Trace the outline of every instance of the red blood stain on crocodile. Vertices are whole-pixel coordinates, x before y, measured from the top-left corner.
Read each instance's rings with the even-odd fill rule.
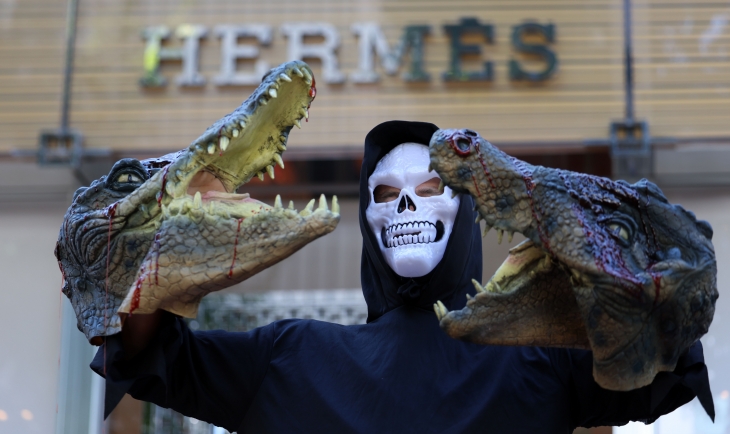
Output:
[[[160,235],[158,232],[155,236],[155,248],[156,246],[155,254],[156,252],[155,259],[155,269],[154,273],[155,279],[155,285],[159,285],[158,276],[159,271],[159,267],[160,247],[161,249],[160,242]]]
[[[477,140],[475,144],[475,149],[476,149],[479,161],[488,180],[492,188],[495,189],[496,187],[492,178],[491,173],[488,168],[480,148],[479,143]]]
[[[495,184],[480,149],[478,138],[464,134],[457,132],[448,137],[448,142],[453,151],[458,155],[463,158],[470,156],[473,148],[476,150],[478,158],[487,179],[492,188],[496,188]],[[468,150],[461,149],[457,144],[458,140],[468,141],[470,145]]]
[[[309,90],[308,95],[311,99],[312,97],[312,101],[315,99],[316,95],[316,82],[314,77],[312,77],[312,84]],[[310,104],[311,106],[311,101]]]
[[[655,306],[658,302],[661,289],[661,274],[654,272],[649,272],[652,277],[653,282],[655,286],[655,295],[654,304]]]
[[[137,280],[135,285],[135,289],[132,297],[129,314],[132,315],[135,310],[139,308],[141,293],[141,289],[144,278],[144,267],[140,271],[140,276]]]
[[[170,165],[166,165],[164,169],[162,183],[161,189],[159,193],[158,194],[157,199],[158,207],[161,207],[161,203],[165,190],[167,179],[168,172]]]
[[[105,292],[104,315],[104,327],[106,328],[108,324],[107,319],[108,292],[109,282],[109,268],[110,260],[111,240],[113,220],[115,216],[118,203],[119,202],[115,202],[106,209],[106,215],[108,219],[107,247],[106,258],[105,283]]]
[[[243,220],[243,218],[239,218],[241,219],[238,219],[237,230],[234,242],[234,249],[232,262],[229,270],[228,277],[230,279],[231,279],[233,275],[233,271],[237,255],[237,247],[240,230],[241,224]]]
[[[587,244],[590,245],[596,266],[605,273],[616,278],[616,283],[624,288],[637,299],[641,299],[642,283],[628,268],[621,254],[621,250],[616,243],[602,226],[591,227],[587,221],[582,207],[574,202],[571,206],[574,213],[583,230]]]
[[[568,176],[563,174],[559,175],[572,197],[579,202],[572,206],[576,209],[583,208],[593,210],[594,214],[603,212],[602,207],[617,209],[624,203],[635,206],[638,213],[642,231],[646,238],[644,252],[649,258],[654,257],[658,249],[657,235],[655,229],[646,218],[647,211],[650,203],[647,195],[646,203],[642,203],[641,193],[628,185],[603,178],[585,174],[572,174]],[[585,216],[581,210],[581,221],[587,236],[594,236],[593,244],[594,254],[601,251],[603,257],[596,257],[596,263],[599,268],[604,269],[606,265],[617,264],[614,268],[618,273],[609,273],[623,282],[628,282],[622,286],[631,285],[630,291],[636,291],[635,295],[639,298],[643,284],[626,266],[619,247],[615,243],[605,232],[603,228],[598,226],[592,231],[585,223]],[[661,290],[661,274],[650,271],[651,265],[646,269],[654,284],[655,294],[654,304],[658,301]],[[596,244],[598,236],[593,233],[599,233],[601,239],[600,244]]]
[[[118,202],[115,202],[106,209],[106,215],[108,219],[107,249],[106,256],[105,285],[105,296],[103,309],[104,315],[104,332],[108,326],[107,308],[108,306],[108,290],[110,255],[110,249],[113,220],[115,216]],[[104,352],[103,356],[104,362],[104,372],[106,375],[106,346],[104,346]]]
[[[520,174],[526,187],[526,191],[530,204],[531,212],[534,220],[535,220],[539,237],[544,247],[551,256],[555,257],[555,255],[551,248],[550,241],[543,227],[540,216],[545,213],[540,210],[536,210],[536,205],[532,194],[535,187],[532,176],[532,172],[526,167],[526,163],[511,156],[508,158],[512,161],[513,165]],[[540,211],[539,215],[537,211]]]
[[[477,193],[478,197],[481,197],[481,193],[478,186],[476,179],[473,174],[472,177],[473,183]]]

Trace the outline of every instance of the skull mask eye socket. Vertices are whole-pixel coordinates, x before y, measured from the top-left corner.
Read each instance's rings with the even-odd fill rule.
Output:
[[[381,203],[390,202],[397,199],[400,195],[401,189],[387,185],[381,184],[376,187],[373,191],[373,198],[375,203]],[[441,180],[437,177],[433,177],[433,178],[418,185],[414,190],[416,195],[420,197],[428,197],[437,196],[443,194],[443,191],[439,190]]]
[[[116,163],[108,175],[105,183],[107,188],[116,191],[129,193],[140,187],[148,178],[147,172],[138,160],[132,159],[123,159]]]

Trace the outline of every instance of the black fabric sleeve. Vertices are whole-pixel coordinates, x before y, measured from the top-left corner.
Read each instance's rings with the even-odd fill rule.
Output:
[[[590,427],[601,426],[620,426],[632,421],[640,421],[648,424],[653,422],[662,415],[666,414],[697,397],[708,415],[714,420],[714,405],[709,384],[707,368],[704,362],[702,346],[698,340],[678,360],[677,366],[673,372],[660,372],[650,385],[630,391],[619,392],[603,389],[594,380],[592,374],[592,355],[591,351],[570,350],[553,352],[554,360],[558,360],[556,370],[563,379],[571,394],[572,421],[574,426]]]
[[[91,368],[106,379],[105,418],[127,392],[136,399],[152,402],[162,407],[171,408],[185,415],[209,422],[233,432],[238,428],[266,373],[270,360],[274,338],[274,329],[272,325],[241,333],[219,331],[192,332],[181,319],[166,313],[157,335],[146,349],[129,361],[125,361],[120,335],[109,336],[92,361]]]

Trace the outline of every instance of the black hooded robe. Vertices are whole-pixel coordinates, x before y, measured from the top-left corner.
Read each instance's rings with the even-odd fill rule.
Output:
[[[709,413],[713,412],[706,369],[699,341],[680,359],[675,372],[661,372],[650,386],[628,392],[604,391],[593,381],[591,353],[586,351],[527,347],[480,346],[452,339],[440,330],[431,305],[441,299],[450,310],[464,307],[466,293],[473,293],[471,278],[482,279],[481,239],[469,196],[463,197],[443,260],[429,275],[415,279],[400,278],[386,264],[364,217],[369,198],[367,180],[379,160],[394,147],[405,142],[428,143],[437,126],[428,123],[393,121],[376,126],[367,136],[360,182],[360,224],[364,239],[360,277],[368,308],[368,324],[349,327],[312,320],[283,320],[242,334],[219,331],[191,332],[180,319],[167,314],[157,336],[145,351],[125,363],[119,334],[109,338],[92,363],[93,370],[106,377],[106,406],[108,415],[124,393],[240,433],[571,433],[576,426],[622,425],[631,420],[651,421],[698,396]]]

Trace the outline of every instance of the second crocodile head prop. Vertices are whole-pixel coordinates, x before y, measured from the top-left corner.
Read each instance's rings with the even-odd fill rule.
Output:
[[[505,154],[471,130],[439,130],[433,135],[430,145],[431,165],[451,189],[474,196],[480,218],[501,237],[503,231],[523,233],[529,239],[511,250],[505,262],[484,287],[476,281],[478,293],[463,310],[447,313],[441,305],[436,308],[442,326],[451,336],[483,344],[552,346],[592,349],[594,358],[594,378],[602,387],[615,390],[630,390],[650,383],[658,371],[673,371],[679,356],[709,329],[718,295],[716,287],[716,266],[710,225],[679,206],[670,204],[656,185],[644,180],[634,184],[566,171],[530,165]]]
[[[120,331],[121,325],[117,312],[149,313],[159,308],[187,317],[194,317],[203,294],[235,284],[287,257],[309,242],[333,230],[340,218],[335,198],[330,212],[323,196],[316,211],[313,201],[301,212],[282,207],[280,197],[272,207],[235,191],[254,176],[274,175],[274,164],[283,167],[282,157],[290,130],[308,115],[308,109],[316,93],[314,79],[308,66],[302,62],[289,62],[271,70],[251,96],[236,110],[220,119],[188,147],[176,153],[149,160],[124,159],[116,163],[108,175],[77,191],[62,224],[55,253],[64,276],[63,292],[69,297],[76,312],[79,327],[93,343],[99,343],[102,337]]]

